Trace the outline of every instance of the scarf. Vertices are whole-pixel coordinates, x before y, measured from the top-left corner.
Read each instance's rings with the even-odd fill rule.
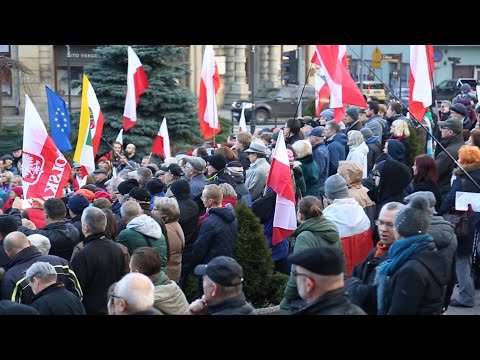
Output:
[[[380,240],[377,244],[376,249],[376,253],[375,251],[374,257],[380,257],[384,255],[389,249],[390,247],[393,243],[388,244],[386,243],[382,240]]]
[[[413,255],[420,252],[432,242],[433,242],[433,237],[428,234],[421,234],[397,240],[391,245],[388,252],[390,258],[378,266],[374,282],[377,287],[377,315],[384,315],[387,313],[390,301],[389,297],[391,296],[390,289],[394,273]]]

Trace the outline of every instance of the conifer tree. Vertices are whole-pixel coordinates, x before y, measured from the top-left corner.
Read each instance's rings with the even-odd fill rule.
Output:
[[[135,144],[139,155],[148,155],[158,131],[163,117],[167,118],[171,147],[179,143],[194,143],[199,142],[200,134],[197,111],[197,101],[195,95],[187,88],[180,85],[180,81],[189,73],[188,65],[185,60],[186,52],[185,48],[169,45],[149,46],[140,45],[132,47],[138,56],[144,68],[150,86],[141,97],[137,109],[138,124],[124,134],[124,145],[131,143]],[[85,71],[97,95],[105,120],[103,136],[108,142],[113,142],[122,126],[126,92],[128,59],[127,46],[123,45],[101,46],[94,51],[102,57],[85,67]],[[72,116],[73,128],[78,128],[79,116]],[[103,143],[99,153],[104,153],[109,150]]]
[[[236,206],[236,211],[238,222],[238,232],[235,249],[235,258],[243,268],[244,276],[243,288],[247,301],[251,302],[254,306],[260,307],[264,305],[267,295],[272,291],[270,290],[274,265],[265,235],[264,235],[262,226],[259,220],[252,210],[247,207],[245,203],[241,202]]]

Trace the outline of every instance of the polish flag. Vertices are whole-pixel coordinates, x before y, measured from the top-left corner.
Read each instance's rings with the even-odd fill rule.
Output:
[[[30,99],[28,95],[25,95],[25,108],[22,163],[22,183],[24,199],[39,198],[46,199],[54,197],[59,198],[63,196],[63,190],[69,180],[71,168],[64,156],[58,149],[52,139],[48,134],[40,116]]]
[[[330,90],[327,84],[322,78],[319,74],[315,73],[315,114],[319,117],[321,112],[324,105],[325,104],[330,102]]]
[[[171,157],[170,145],[168,131],[166,118],[163,118],[163,120],[156,138],[153,145],[151,152],[158,155],[163,157],[165,159]]]
[[[247,128],[245,116],[245,103],[243,103],[242,108],[242,109],[239,121],[239,126],[238,133],[245,132],[247,131]]]
[[[101,114],[100,107],[95,93],[87,76],[83,73],[82,94],[82,98],[80,116],[79,129],[76,147],[73,160],[82,166],[81,173],[82,179],[82,184],[86,182],[86,176],[95,170],[95,153],[93,145],[93,130],[95,127],[95,119],[99,118]]]
[[[330,108],[334,108],[334,120],[338,123],[344,119],[345,115],[344,105],[346,104],[359,106],[365,109],[367,105],[363,96],[350,75],[347,66],[346,45],[317,45],[315,49],[315,53],[311,61],[321,66],[324,70],[327,83],[331,93],[330,100]]]
[[[123,118],[123,128],[127,131],[137,124],[137,115],[136,108],[139,102],[139,98],[149,86],[147,78],[142,64],[133,49],[129,45],[128,50],[128,60],[127,83],[127,91],[125,104]]]
[[[418,121],[422,122],[424,114],[429,106],[432,105],[432,85],[434,61],[433,60],[433,45],[410,45],[410,70],[409,93],[409,111]]]
[[[211,45],[206,45],[204,53],[201,74],[198,109],[200,123],[200,127],[202,134],[205,139],[211,138],[221,132],[217,109],[216,98],[216,94],[220,86],[220,78],[218,72],[218,68],[215,60],[213,46]]]
[[[290,235],[296,229],[297,225],[295,206],[295,196],[292,179],[290,165],[288,159],[287,151],[283,134],[283,130],[280,130],[276,145],[272,156],[272,160],[270,170],[267,181],[267,186],[271,187],[277,194],[273,224],[273,229],[272,244],[275,245],[279,243],[286,237]]]

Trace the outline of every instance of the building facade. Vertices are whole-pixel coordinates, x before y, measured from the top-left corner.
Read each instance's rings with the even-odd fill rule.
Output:
[[[96,46],[36,45],[0,45],[0,56],[8,57],[19,61],[31,70],[31,74],[20,74],[18,70],[0,69],[0,76],[3,116],[6,122],[23,122],[24,95],[28,93],[43,119],[47,119],[47,103],[44,86],[47,85],[63,96],[66,101],[70,101],[73,110],[80,107],[80,87],[68,87],[68,69],[70,69],[70,80],[81,80],[84,66],[96,60],[98,56],[94,51]],[[291,50],[302,49],[301,79],[312,85],[314,71],[311,67],[310,60],[314,52],[314,45],[214,45],[215,54],[221,79],[221,86],[217,95],[217,103],[219,107],[229,108],[232,101],[239,99],[247,99],[261,89],[271,87],[279,87],[285,84],[282,78],[282,55]],[[391,88],[408,87],[409,61],[409,45],[347,45],[350,72],[355,81],[380,79]],[[461,77],[471,77],[480,78],[480,46],[436,45],[435,50],[435,60],[434,83],[437,84],[446,79]],[[186,60],[190,65],[191,73],[186,79],[182,79],[182,84],[190,88],[193,93],[198,95],[204,45],[192,45],[188,47]],[[371,67],[379,51],[381,60],[375,69]]]

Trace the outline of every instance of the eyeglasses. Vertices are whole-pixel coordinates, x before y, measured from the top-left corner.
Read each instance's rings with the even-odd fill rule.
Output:
[[[117,296],[113,294],[111,295],[110,296],[110,300],[113,304],[115,298],[122,299],[123,299],[123,297]]]
[[[308,274],[298,273],[296,269],[294,270],[292,270],[292,275],[295,277],[299,276],[303,276],[308,278],[310,276],[306,275]]]
[[[376,220],[375,223],[377,226],[385,226],[389,228],[393,228],[394,226],[395,225],[391,222],[385,222],[381,220]]]

